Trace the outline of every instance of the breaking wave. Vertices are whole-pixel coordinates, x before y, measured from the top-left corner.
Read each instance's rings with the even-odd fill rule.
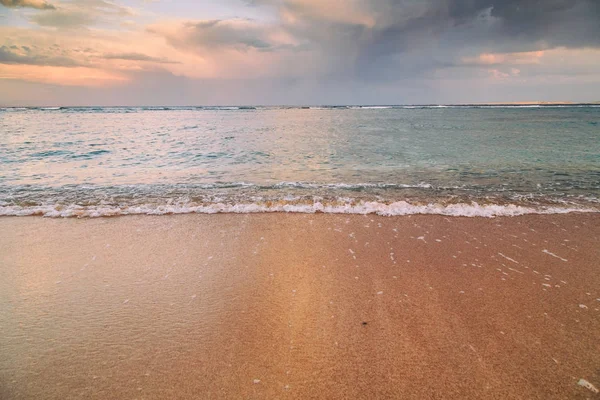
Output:
[[[476,202],[451,204],[431,203],[427,204],[412,204],[406,201],[398,201],[390,203],[375,201],[360,201],[356,202],[351,199],[341,199],[331,202],[322,201],[304,202],[298,202],[292,199],[288,200],[246,203],[231,203],[221,202],[198,204],[194,203],[122,205],[97,205],[85,206],[73,204],[67,206],[58,204],[52,205],[21,206],[9,205],[0,206],[0,216],[20,216],[69,217],[88,218],[133,215],[164,215],[197,213],[202,214],[233,213],[299,213],[312,214],[316,213],[335,214],[376,214],[382,216],[398,216],[419,214],[464,217],[482,217],[517,216],[531,214],[562,214],[576,212],[600,212],[600,210],[594,208],[561,206],[541,206],[535,207],[512,204],[480,204]]]

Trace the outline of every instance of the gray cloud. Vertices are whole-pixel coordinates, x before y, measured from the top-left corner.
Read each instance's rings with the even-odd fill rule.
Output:
[[[275,48],[275,44],[268,38],[271,27],[260,24],[248,19],[231,19],[227,20],[207,20],[186,22],[181,24],[178,31],[174,33],[165,33],[155,28],[148,28],[149,32],[164,35],[168,42],[175,47],[182,48],[196,49],[201,48],[232,48],[243,51],[250,49],[257,49],[263,51],[271,50]]]
[[[211,46],[237,46],[261,49],[266,49],[273,46],[264,38],[265,32],[260,26],[253,24],[250,20],[238,21],[234,21],[213,20],[194,23],[188,23],[184,26],[190,30],[190,37],[196,44]]]
[[[179,62],[169,60],[165,58],[155,57],[149,56],[141,53],[132,52],[128,53],[112,53],[104,54],[101,58],[108,59],[124,60],[135,61],[144,61],[165,64],[178,64]]]
[[[380,16],[374,30],[376,34],[374,38],[377,43],[388,43],[408,34],[411,39],[425,31],[440,35],[460,35],[462,39],[466,39],[466,33],[472,34],[465,45],[480,44],[509,48],[514,51],[524,51],[561,46],[578,47],[600,45],[600,2],[593,0],[453,0],[438,1],[428,0],[421,3],[423,7],[419,14],[412,13],[406,0],[386,0],[379,2],[370,2],[372,11]],[[387,6],[381,5],[388,2]]]
[[[21,7],[26,7],[30,8],[50,10],[55,9],[55,6],[43,0],[0,0],[0,4],[6,7],[12,8]]]
[[[63,28],[73,28],[85,26],[93,23],[95,20],[94,16],[86,12],[75,10],[56,10],[56,11],[41,13],[36,15],[31,18],[33,22],[34,22],[41,26],[45,26]]]
[[[178,48],[194,52],[210,49],[228,48],[243,51],[250,49],[262,51],[291,50],[306,50],[312,53],[311,60],[317,67],[322,79],[385,81],[414,77],[432,77],[437,70],[457,68],[464,64],[463,60],[484,53],[507,53],[545,50],[561,47],[573,48],[600,47],[600,0],[594,0],[351,0],[245,0],[249,7],[269,7],[281,16],[278,22],[265,24],[257,21],[237,19],[189,22],[181,24],[177,32],[153,32],[163,35],[170,44]],[[284,33],[293,43],[278,43],[273,40],[273,33]],[[290,65],[303,61],[291,54],[286,62]],[[471,62],[471,68],[485,67]]]
[[[31,17],[31,21],[41,26],[70,29],[84,27],[100,22],[108,24],[119,22],[120,18],[133,16],[133,11],[131,8],[119,5],[115,3],[104,0],[76,0],[65,4],[58,8],[42,12]],[[42,1],[40,0],[26,0],[29,1]]]
[[[576,48],[600,46],[600,4],[594,0],[469,0],[425,1],[426,6],[417,14],[410,14],[405,1],[389,0],[389,7],[381,9],[381,3],[370,2],[375,14],[385,11],[385,15],[378,19],[379,23],[371,30],[369,39],[360,47],[359,70],[368,74],[373,68],[380,69],[388,65],[410,65],[415,63],[415,58],[402,56],[420,52],[430,55],[431,63],[422,65],[422,70],[437,69],[439,63],[455,64],[462,57],[483,52],[524,52],[550,49],[560,47]],[[381,76],[393,73],[393,68]]]
[[[332,0],[324,0],[321,5],[331,3],[330,14],[313,12],[314,0],[247,0],[250,6],[275,8],[284,16],[279,27],[321,53],[321,61],[332,66],[336,73],[356,78],[384,80],[419,75],[425,76],[438,68],[447,68],[460,64],[461,58],[485,52],[523,52],[564,47],[571,48],[600,47],[600,0],[374,0],[359,2],[344,2],[349,7],[354,7],[355,14],[363,15],[373,23],[367,23],[355,18],[342,18],[349,10],[335,8]]]
[[[26,46],[21,46],[25,50],[25,54],[17,51],[13,51],[15,46],[7,47],[9,46],[0,46],[0,64],[36,65],[41,66],[53,66],[70,67],[81,66],[81,64],[71,58],[63,56],[49,56],[30,53],[30,49]]]

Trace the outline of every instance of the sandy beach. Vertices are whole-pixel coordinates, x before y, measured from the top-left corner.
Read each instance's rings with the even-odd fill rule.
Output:
[[[37,217],[0,217],[0,399],[63,399],[290,398],[359,399],[388,398],[581,399],[598,397],[593,391],[578,384],[582,378],[600,388],[600,214],[536,215],[507,218],[467,218],[435,216],[398,217],[280,214],[145,216],[89,219],[49,219]]]

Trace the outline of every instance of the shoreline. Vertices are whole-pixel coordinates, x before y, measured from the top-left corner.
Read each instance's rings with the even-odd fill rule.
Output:
[[[0,281],[0,347],[4,348],[0,366],[0,398],[183,398],[188,397],[237,398],[591,398],[595,393],[577,384],[582,379],[600,387],[600,279],[599,270],[600,214],[559,214],[480,218],[415,215],[387,217],[372,215],[261,213],[257,214],[196,214],[118,218],[0,218],[0,260],[5,278]]]
[[[532,207],[531,205],[505,204],[452,203],[446,204],[433,203],[425,204],[412,204],[405,201],[390,202],[364,201],[353,203],[334,202],[294,203],[273,202],[232,204],[216,203],[201,205],[188,204],[184,205],[144,205],[122,206],[94,206],[90,207],[74,206],[59,207],[53,206],[33,206],[29,207],[11,206],[0,207],[0,217],[37,217],[67,219],[71,218],[84,219],[124,216],[156,216],[233,214],[238,215],[256,214],[347,215],[389,217],[401,217],[414,215],[477,218],[499,218],[532,215],[571,215],[600,214],[600,209],[582,205],[569,207],[552,205]]]

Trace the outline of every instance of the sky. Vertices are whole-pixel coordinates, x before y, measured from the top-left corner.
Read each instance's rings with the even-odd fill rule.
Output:
[[[232,105],[373,104],[430,104],[541,101],[599,102],[600,96],[600,0],[207,0],[191,1],[155,0],[0,0],[0,106],[86,105]]]

